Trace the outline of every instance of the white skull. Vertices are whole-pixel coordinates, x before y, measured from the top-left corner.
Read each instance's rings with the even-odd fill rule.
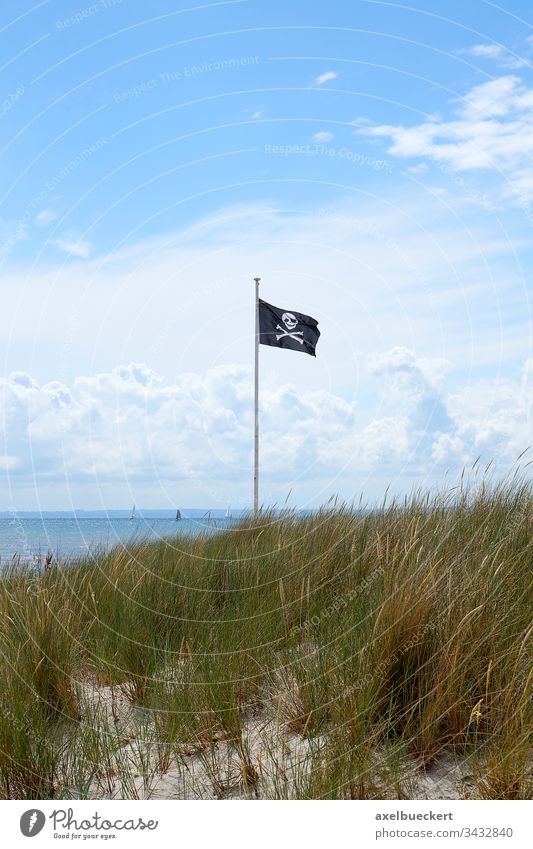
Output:
[[[282,315],[282,320],[286,327],[288,331],[292,331],[298,323],[298,321],[292,313],[287,312]]]

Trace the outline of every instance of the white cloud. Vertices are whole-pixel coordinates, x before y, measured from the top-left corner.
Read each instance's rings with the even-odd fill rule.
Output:
[[[460,198],[449,195],[446,207],[418,192],[399,207],[388,200],[341,201],[300,214],[247,206],[223,209],[189,228],[129,246],[106,257],[31,271],[16,269],[4,275],[0,335],[12,341],[5,353],[7,368],[19,370],[3,385],[4,403],[0,400],[6,438],[0,453],[7,458],[19,492],[36,477],[43,499],[60,480],[78,488],[77,506],[95,506],[94,486],[116,494],[138,481],[140,496],[152,491],[151,504],[162,505],[161,488],[184,504],[200,506],[226,502],[228,485],[245,500],[249,493],[253,327],[253,273],[262,273],[261,295],[268,301],[317,316],[322,333],[316,359],[266,348],[261,350],[263,492],[268,501],[283,500],[291,485],[299,502],[324,500],[324,493],[353,494],[353,487],[373,493],[409,469],[424,477],[450,453],[468,454],[472,443],[482,442],[486,423],[476,420],[473,429],[453,407],[462,385],[448,386],[444,360],[468,374],[498,372],[530,357],[528,296],[516,271],[517,238],[510,245],[491,220],[480,223]],[[134,361],[147,365],[113,368],[114,364]],[[67,498],[57,495],[52,506],[67,505]]]
[[[202,374],[182,373],[171,383],[143,364],[129,364],[104,373],[76,378],[70,386],[55,380],[40,387],[32,377],[20,372],[0,381],[1,408],[3,413],[1,433],[6,450],[2,468],[22,479],[44,481],[51,475],[73,482],[87,480],[103,484],[140,481],[190,482],[202,479],[209,484],[247,480],[251,455],[252,382],[250,369],[221,365]],[[261,393],[264,480],[290,482],[294,476],[307,478],[316,465],[323,443],[334,440],[354,426],[355,405],[323,390],[297,392],[291,384],[286,383]],[[318,462],[319,477],[332,472]]]
[[[313,135],[313,141],[320,143],[326,143],[332,141],[334,138],[334,134],[328,131],[319,131]]]
[[[509,69],[519,69],[530,65],[529,60],[518,55],[504,46],[497,44],[478,44],[465,49],[458,51],[459,54],[469,55],[474,57],[496,61],[501,67]]]
[[[495,44],[478,44],[461,51],[463,53],[478,57],[493,59],[498,59],[504,53],[504,49],[501,45]]]
[[[525,88],[518,77],[511,75],[507,75],[475,86],[462,98],[458,101],[460,105],[459,113],[466,121],[483,121],[490,118],[499,118],[517,112],[529,111],[533,102],[533,92]]]
[[[36,223],[41,226],[45,226],[53,222],[57,217],[57,213],[50,209],[44,209],[39,212],[35,219]]]
[[[360,128],[355,134],[391,139],[389,154],[404,158],[421,157],[433,160],[440,165],[451,168],[458,172],[468,170],[488,170],[504,180],[504,195],[516,197],[530,191],[529,179],[533,174],[533,90],[524,85],[518,76],[501,77],[475,86],[456,104],[455,115],[451,120],[433,120],[409,127],[398,125],[382,125]]]
[[[333,71],[327,71],[317,76],[314,81],[315,85],[321,86],[322,85],[337,78],[337,73]]]
[[[333,205],[296,214],[253,205],[223,209],[186,229],[124,247],[114,253],[63,267],[63,262],[37,270],[15,269],[3,275],[0,335],[13,341],[6,353],[7,370],[23,368],[45,382],[59,370],[70,379],[88,368],[107,371],[118,362],[142,360],[166,376],[176,369],[202,372],[220,363],[248,364],[251,338],[249,283],[256,269],[263,276],[262,293],[267,300],[317,315],[324,330],[316,365],[320,382],[331,381],[335,391],[344,384],[343,370],[356,351],[367,353],[400,345],[453,360],[472,368],[493,366],[528,356],[528,299],[516,266],[515,250],[522,248],[518,236],[510,244],[493,219],[477,221],[474,208],[460,195],[450,193],[444,205],[433,196],[421,197],[418,190],[411,198],[404,196],[401,207],[388,199],[356,202],[337,199]],[[290,370],[294,380],[310,387],[317,383],[304,358],[295,357]],[[511,306],[513,332],[500,336],[508,301]],[[283,382],[285,364],[267,351],[267,358]],[[209,341],[219,330],[223,321],[220,346]]]
[[[81,239],[70,239],[58,239],[54,242],[60,250],[70,255],[85,259],[90,257],[93,252],[94,246],[89,241]]]
[[[70,386],[55,380],[42,386],[22,372],[0,381],[1,432],[5,454],[0,459],[0,467],[13,484],[33,483],[44,490],[48,481],[64,480],[68,485],[154,487],[180,494],[180,501],[197,492],[197,504],[224,503],[228,489],[248,493],[252,453],[252,370],[234,366],[219,366],[203,374],[181,373],[171,382],[143,364],[131,364],[103,373],[75,378]],[[454,472],[480,455],[495,462],[498,469],[507,470],[532,439],[533,361],[526,362],[518,380],[476,381],[447,392],[444,388],[445,362],[420,358],[409,349],[399,347],[367,359],[381,401],[375,415],[368,417],[356,403],[324,389],[303,390],[288,382],[264,387],[261,394],[261,448],[263,493],[266,500],[305,484],[309,500],[317,502],[324,491],[353,494],[353,475],[373,486],[403,479],[442,477],[443,466]]]

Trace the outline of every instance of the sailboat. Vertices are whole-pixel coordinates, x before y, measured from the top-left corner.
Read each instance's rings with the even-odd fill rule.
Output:
[[[129,519],[132,520],[136,518],[136,507],[134,503],[133,506]]]
[[[181,519],[181,513],[179,509],[176,512],[176,521],[182,520]]]
[[[232,515],[230,505],[228,505],[225,516],[226,520],[230,520],[232,519]]]

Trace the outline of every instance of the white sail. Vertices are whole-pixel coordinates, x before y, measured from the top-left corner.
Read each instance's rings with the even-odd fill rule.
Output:
[[[136,507],[134,503],[131,513],[130,517],[130,521],[131,520],[136,518]]]
[[[231,519],[232,517],[232,515],[230,505],[228,505],[227,510],[225,516],[226,519]]]

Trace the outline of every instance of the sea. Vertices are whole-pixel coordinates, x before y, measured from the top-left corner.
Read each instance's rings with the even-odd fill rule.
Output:
[[[154,510],[149,513],[137,513],[133,519],[128,515],[82,512],[75,514],[38,514],[0,513],[0,565],[5,566],[15,558],[38,565],[50,552],[56,561],[97,553],[140,540],[157,540],[214,533],[237,526],[240,514],[233,514],[231,519],[225,518],[224,511],[209,511],[193,510],[188,513],[181,510],[182,518],[176,522],[175,515],[157,515]]]

